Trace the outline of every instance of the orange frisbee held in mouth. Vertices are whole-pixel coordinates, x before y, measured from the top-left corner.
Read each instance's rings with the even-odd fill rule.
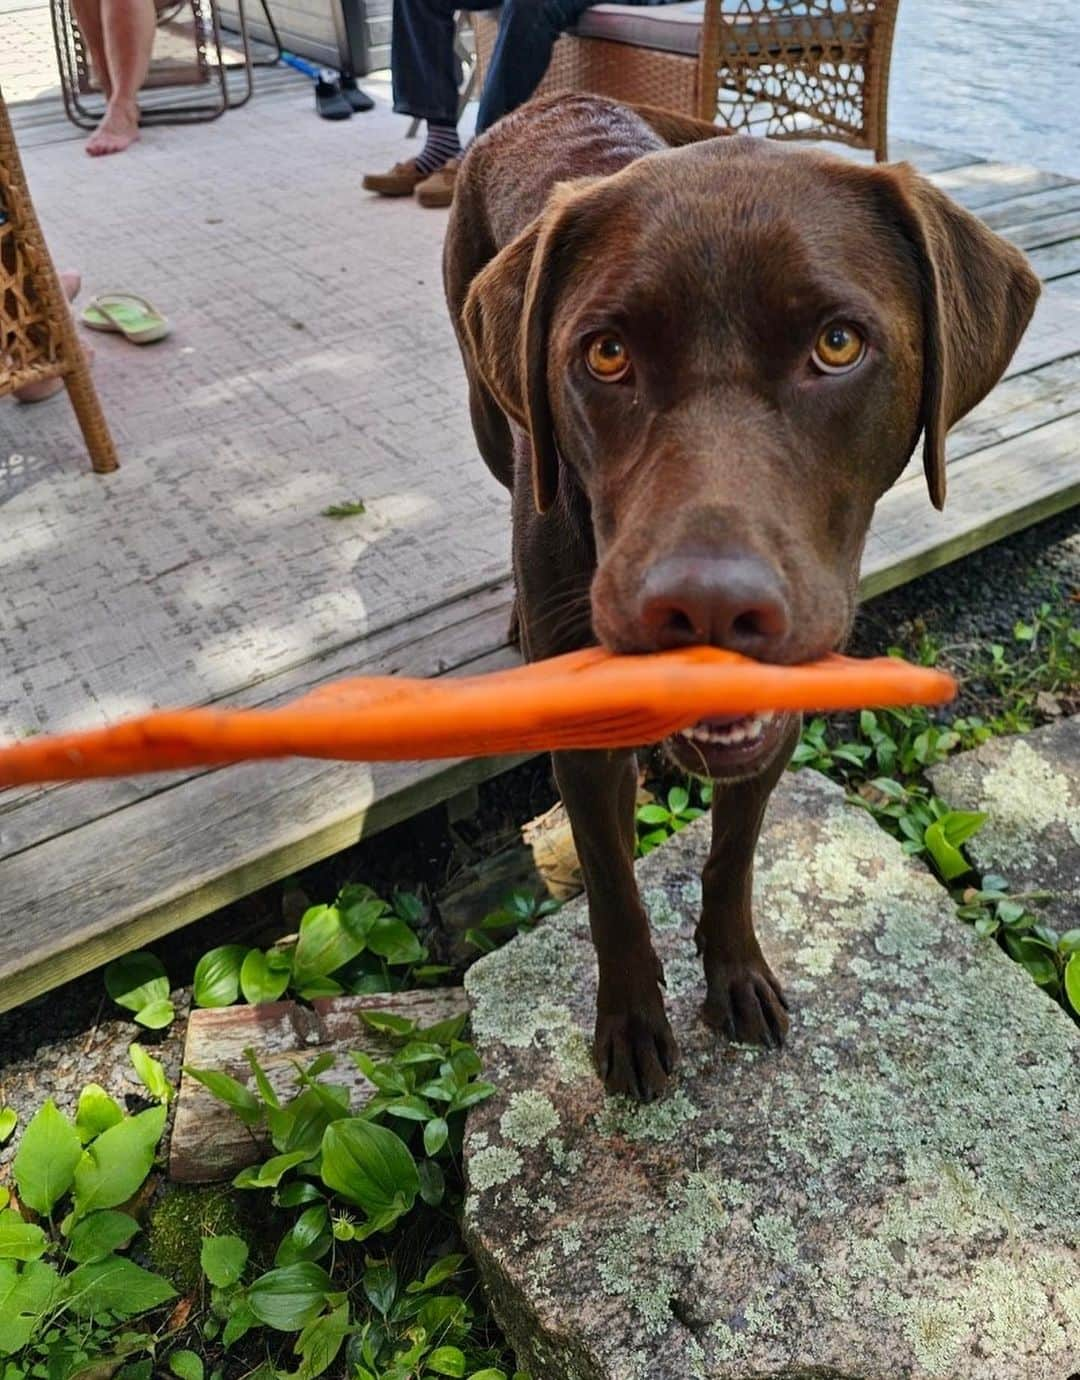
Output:
[[[482,676],[426,680],[371,676],[329,683],[284,706],[270,709],[199,708],[157,711],[107,727],[21,741],[0,748],[0,787],[221,765],[251,760],[294,756],[359,761],[408,760],[487,756],[530,751],[643,746],[682,732],[706,740],[736,733],[744,716],[947,702],[957,691],[951,676],[891,658],[860,660],[835,655],[793,666],[764,664],[732,652],[706,647],[691,647],[647,655],[619,656],[594,648]]]

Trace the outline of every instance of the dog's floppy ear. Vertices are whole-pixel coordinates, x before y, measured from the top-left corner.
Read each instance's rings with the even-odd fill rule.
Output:
[[[462,332],[479,375],[503,411],[529,433],[533,455],[534,499],[539,512],[544,513],[556,501],[559,461],[547,381],[548,335],[556,293],[558,251],[570,222],[579,184],[557,184],[544,211],[484,267],[471,284],[461,316]]]
[[[924,436],[924,465],[931,502],[941,510],[946,494],[945,436],[948,430],[989,392],[1006,368],[1031,317],[1040,291],[1040,282],[1022,253],[905,164],[872,170],[877,177],[887,179],[891,199],[903,232],[914,247],[921,279],[923,326],[923,374],[921,420]]]

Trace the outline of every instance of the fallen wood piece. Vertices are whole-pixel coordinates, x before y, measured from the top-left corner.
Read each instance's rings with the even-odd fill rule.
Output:
[[[583,890],[584,883],[570,824],[564,805],[560,801],[544,814],[523,827],[522,836],[525,843],[531,850],[537,871],[542,878],[550,895],[561,902],[571,899]]]
[[[194,1010],[189,1019],[183,1066],[224,1071],[254,1090],[254,1079],[243,1051],[252,1048],[278,1096],[289,1097],[297,1086],[294,1060],[306,1064],[324,1052],[342,1055],[333,1068],[332,1081],[350,1087],[356,1106],[369,1098],[373,1087],[346,1054],[360,1049],[376,1059],[388,1056],[394,1045],[359,1018],[362,1011],[389,1012],[415,1021],[424,1028],[468,1011],[468,1000],[462,988],[437,989],[318,999],[309,1007],[293,1001]],[[228,1178],[264,1156],[268,1142],[264,1132],[247,1128],[231,1110],[193,1078],[182,1075],[170,1147],[169,1176],[181,1182],[204,1182]]]
[[[537,896],[547,895],[564,902],[581,892],[583,884],[568,817],[561,801],[522,827],[520,839],[461,871],[436,897],[441,923],[451,933],[461,933],[478,924],[490,913],[500,908],[513,891],[524,891]]]

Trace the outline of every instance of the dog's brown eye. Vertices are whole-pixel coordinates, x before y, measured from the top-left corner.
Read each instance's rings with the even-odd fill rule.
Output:
[[[866,346],[863,337],[852,325],[841,322],[831,324],[821,331],[816,341],[812,357],[814,365],[824,373],[844,373],[855,367],[864,357]]]
[[[587,366],[594,377],[606,382],[614,382],[624,377],[630,369],[630,358],[625,346],[619,338],[612,334],[599,334],[590,340],[586,349],[586,360]]]

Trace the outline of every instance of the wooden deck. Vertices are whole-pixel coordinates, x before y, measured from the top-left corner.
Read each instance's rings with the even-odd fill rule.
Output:
[[[173,340],[142,355],[106,337],[99,346],[98,377],[125,464],[105,481],[85,469],[66,408],[0,409],[0,736],[99,722],[155,704],[216,701],[271,705],[334,676],[371,672],[429,675],[507,665],[508,598],[506,501],[473,454],[458,363],[440,301],[438,252],[443,216],[363,197],[358,172],[400,156],[402,121],[378,111],[358,141],[311,117],[308,89],[254,105],[207,130],[156,131],[143,149],[93,168],[67,136],[34,139],[27,170],[57,260],[82,264],[91,288],[126,285],[155,297],[179,325]],[[173,776],[0,793],[0,1011],[304,866],[506,767],[506,761],[365,766],[297,761]],[[1075,503],[1080,491],[1080,182],[911,144],[894,148],[1028,252],[1047,284],[1036,318],[1004,382],[950,437],[949,504],[940,516],[929,507],[918,463],[881,502],[865,556],[863,594],[872,596]],[[325,505],[360,496],[369,514],[337,523],[318,515]],[[278,174],[261,176],[270,139]],[[65,213],[72,203],[88,206],[77,228]]]

